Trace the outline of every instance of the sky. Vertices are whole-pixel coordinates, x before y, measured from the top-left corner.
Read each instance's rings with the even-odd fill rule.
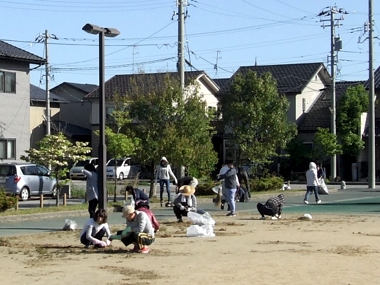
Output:
[[[335,22],[335,36],[342,40],[342,47],[337,56],[336,81],[348,81],[367,80],[369,76],[369,33],[364,29],[369,17],[369,1],[353,0],[328,1],[324,0],[182,0],[186,2],[185,36],[185,57],[193,67],[186,66],[186,71],[203,70],[212,78],[230,78],[240,66],[288,64],[322,62],[330,72],[331,38],[330,16],[317,16],[324,11],[329,11],[332,6],[346,13],[334,14],[335,19],[345,18]],[[176,0],[91,0],[0,0],[0,9],[3,26],[0,32],[0,40],[4,41],[41,57],[46,57],[44,42],[39,41],[47,29],[49,35],[48,44],[48,54],[50,69],[50,89],[64,82],[99,84],[99,37],[82,31],[82,27],[87,23],[120,30],[120,35],[114,38],[105,38],[105,80],[115,75],[139,73],[172,72],[176,71],[178,47],[178,9]],[[380,6],[373,2],[374,28],[373,32],[374,70],[380,65],[379,26]],[[44,89],[46,78],[44,66],[31,71],[31,83]]]

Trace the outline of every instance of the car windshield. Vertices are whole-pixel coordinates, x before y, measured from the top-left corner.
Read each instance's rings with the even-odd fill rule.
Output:
[[[112,159],[107,163],[107,166],[115,166],[115,161],[116,160]],[[125,160],[123,159],[118,159],[117,162],[117,166],[122,166],[122,165]],[[126,160],[126,164],[128,164],[128,160]]]
[[[83,167],[90,162],[90,160],[86,160],[84,161],[79,161],[74,165],[77,167]]]

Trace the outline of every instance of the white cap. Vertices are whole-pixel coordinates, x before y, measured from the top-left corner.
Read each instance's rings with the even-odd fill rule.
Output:
[[[162,162],[162,160],[167,161],[169,161],[165,158],[167,157],[162,157],[161,160]]]

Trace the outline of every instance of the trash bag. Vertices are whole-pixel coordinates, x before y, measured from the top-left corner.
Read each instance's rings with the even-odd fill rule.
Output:
[[[67,231],[71,231],[76,230],[77,226],[77,223],[74,221],[66,219],[65,222],[64,227],[63,225],[63,230]]]
[[[321,194],[329,194],[329,192],[326,184],[325,183],[323,178],[321,178],[319,179],[320,185],[318,188],[318,193]]]
[[[213,226],[215,225],[215,221],[206,211],[204,214],[200,214],[195,212],[189,212],[188,211],[187,216],[191,222],[195,225],[201,225],[199,226],[205,225],[209,225]]]
[[[215,235],[213,231],[213,226],[209,224],[207,225],[201,225],[203,226],[196,225],[192,225],[187,228],[187,237],[214,237]]]

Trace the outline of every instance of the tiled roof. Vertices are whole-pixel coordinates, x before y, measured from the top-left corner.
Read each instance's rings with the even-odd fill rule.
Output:
[[[116,75],[112,77],[112,78],[105,82],[105,98],[111,98],[114,94],[118,94],[122,95],[130,93],[133,85],[132,82],[136,82],[137,86],[141,87],[142,92],[147,93],[157,89],[164,83],[164,79],[166,75],[168,75],[179,80],[178,72],[169,72],[167,73],[146,73],[138,74]],[[208,77],[206,73],[202,71],[186,71],[185,74],[185,86],[191,81],[204,76]],[[85,96],[85,98],[99,98],[99,87],[92,91],[92,92]],[[208,79],[214,84],[211,78]]]
[[[64,89],[66,85],[78,90],[79,91],[86,95],[98,87],[98,85],[92,84],[85,84],[68,82],[64,82],[51,89],[53,91],[59,89]]]
[[[298,132],[316,132],[318,127],[330,129],[331,125],[331,118],[332,118],[330,110],[331,104],[331,97],[332,91],[331,87],[325,90],[320,96],[312,107],[308,113],[304,114],[298,125]],[[336,82],[335,88],[336,98],[336,103],[338,103],[340,98],[346,93],[347,88],[352,86],[356,86],[360,84],[365,84],[365,81],[346,81],[342,82]]]
[[[30,84],[30,100],[41,101],[46,101],[46,91],[43,89],[36,86],[32,84]],[[56,102],[64,102],[65,100],[65,99],[51,92],[50,93],[50,100]]]
[[[219,79],[213,79],[213,81],[221,88],[219,89],[224,89],[224,85],[225,87],[231,79],[232,78],[223,78]]]
[[[29,63],[42,65],[45,64],[45,59],[41,57],[35,55],[19,48],[0,40],[0,59],[4,59],[18,61],[27,62]]]
[[[375,70],[374,75],[374,85],[376,91],[376,89],[379,90],[380,88],[380,67],[379,67]],[[369,79],[366,83],[365,87],[368,89],[369,89]]]
[[[257,72],[259,76],[260,75],[267,72],[271,73],[273,77],[277,82],[278,92],[282,94],[293,93],[298,94],[302,92],[303,90],[312,79],[316,75],[321,71],[322,79],[325,84],[328,84],[330,79],[328,72],[323,63],[319,62],[317,63],[287,64],[271,65],[267,65],[243,66],[238,69],[233,76],[240,73],[245,74],[249,70]],[[229,87],[227,83],[224,87],[222,91],[226,91]]]
[[[61,121],[52,121],[52,129],[55,128],[57,129],[54,131],[63,131],[65,134],[66,135],[70,137],[81,136],[91,136],[91,130],[69,123]]]

